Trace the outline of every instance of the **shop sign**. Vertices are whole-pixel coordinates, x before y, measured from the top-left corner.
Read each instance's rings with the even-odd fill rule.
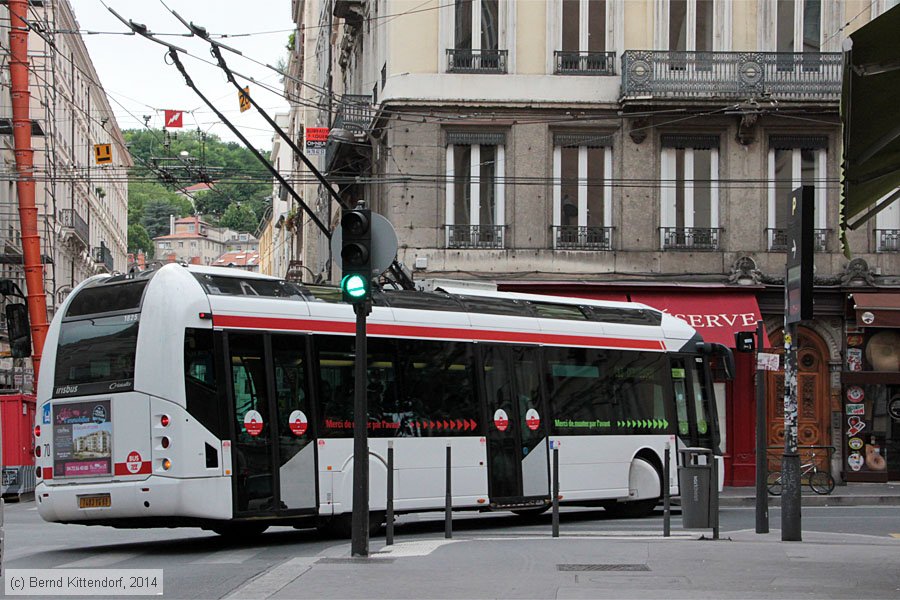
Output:
[[[851,416],[848,420],[848,428],[847,432],[848,436],[854,436],[858,434],[866,428],[866,423],[861,419],[857,416]]]
[[[862,449],[863,445],[863,440],[858,437],[853,437],[848,440],[848,446],[853,450],[858,450]]]
[[[846,407],[845,411],[847,415],[865,415],[865,405],[858,403],[848,403]]]
[[[864,338],[863,338],[862,334],[857,333],[847,334],[847,345],[850,347],[859,347],[863,345]]]
[[[859,471],[862,467],[864,463],[864,460],[862,456],[859,452],[854,452],[849,455],[847,460],[848,464],[853,471]]]
[[[900,397],[896,397],[891,400],[888,408],[888,412],[894,420],[900,421]]]
[[[858,348],[848,348],[847,353],[847,371],[856,372],[862,371],[862,349]]]
[[[847,390],[846,396],[849,401],[854,402],[859,402],[863,400],[865,395],[863,388],[859,386],[850,386]]]
[[[867,325],[871,325],[874,321],[875,317],[873,313],[869,311],[866,311],[861,314],[861,319],[863,323]]]

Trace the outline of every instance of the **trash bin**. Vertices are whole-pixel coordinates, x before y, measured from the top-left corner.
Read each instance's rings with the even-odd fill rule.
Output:
[[[683,528],[688,529],[707,529],[713,526],[711,516],[712,511],[710,499],[714,456],[711,450],[704,448],[686,448],[678,450],[682,457],[678,469],[680,498],[681,498]],[[706,457],[702,464],[699,460],[701,456]]]

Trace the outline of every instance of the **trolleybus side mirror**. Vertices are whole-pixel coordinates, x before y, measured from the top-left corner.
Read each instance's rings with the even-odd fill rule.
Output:
[[[699,342],[696,344],[697,354],[708,356],[713,356],[719,359],[721,368],[724,372],[725,379],[729,381],[733,381],[735,374],[735,364],[732,350],[726,346],[718,343]]]
[[[32,353],[30,329],[28,310],[26,304],[6,304],[5,311],[10,349],[10,355],[14,358],[25,358],[30,357]]]

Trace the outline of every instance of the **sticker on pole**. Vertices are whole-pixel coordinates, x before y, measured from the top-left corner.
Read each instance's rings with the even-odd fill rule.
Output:
[[[532,431],[536,431],[540,426],[540,419],[539,414],[536,409],[532,408],[526,412],[525,419],[527,427]]]
[[[142,458],[140,454],[136,451],[132,451],[127,455],[126,460],[126,467],[129,473],[133,474],[137,474],[140,472],[142,465]]]
[[[262,431],[264,425],[262,416],[257,410],[250,410],[245,414],[244,421],[244,427],[248,434],[254,437],[258,436]]]
[[[299,437],[305,433],[308,427],[308,423],[306,415],[301,410],[294,410],[289,417],[289,427],[293,434]]]
[[[509,426],[509,421],[507,413],[502,409],[498,409],[493,416],[493,420],[494,424],[498,431],[504,432]]]

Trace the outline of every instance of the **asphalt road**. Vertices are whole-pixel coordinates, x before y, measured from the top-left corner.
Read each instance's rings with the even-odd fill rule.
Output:
[[[130,530],[44,523],[39,517],[32,502],[6,505],[4,569],[96,568],[165,569],[165,597],[220,598],[241,589],[248,581],[282,563],[309,558],[346,555],[348,541],[323,535],[313,530],[274,528],[257,538],[237,544],[198,529]],[[900,537],[900,507],[837,506],[804,508],[802,521],[803,531],[845,535],[849,538],[864,535],[888,540]],[[624,540],[662,534],[662,511],[644,519],[615,519],[608,517],[603,510],[565,509],[561,516],[561,531],[568,536],[591,535]],[[550,536],[551,524],[549,512],[529,521],[508,513],[472,514],[461,513],[454,519],[454,537],[473,541],[479,538],[512,539]],[[442,513],[401,516],[395,529],[396,542],[428,542],[442,539],[444,526]],[[720,515],[721,536],[727,538],[731,533],[753,531],[755,523],[754,508],[722,508]],[[770,526],[774,531],[780,528],[779,509],[770,509]],[[675,513],[672,520],[672,533],[683,535],[679,515]],[[371,539],[372,552],[384,545],[383,535]]]

